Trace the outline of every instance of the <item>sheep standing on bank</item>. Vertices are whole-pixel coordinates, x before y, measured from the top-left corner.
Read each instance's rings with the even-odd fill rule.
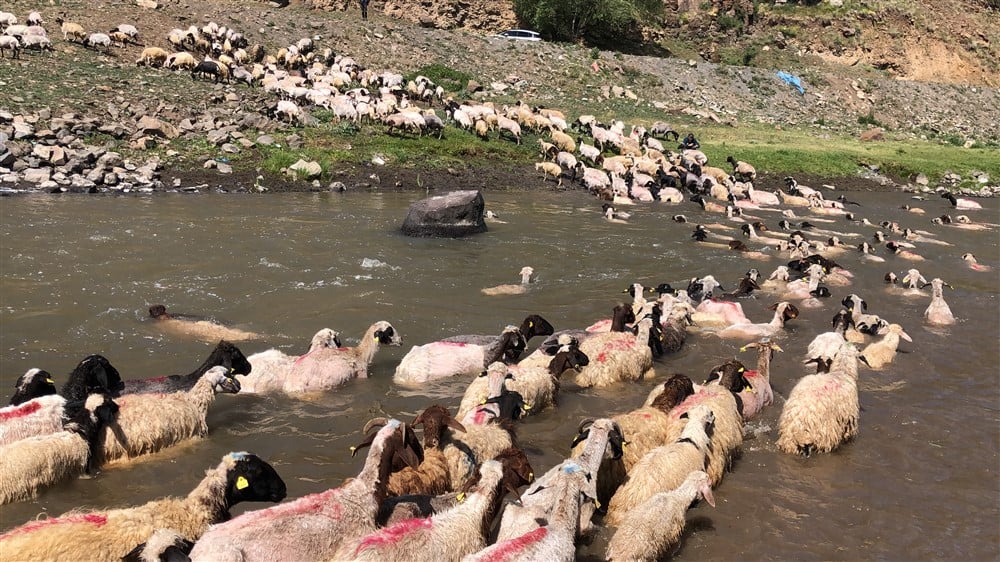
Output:
[[[857,350],[854,345],[845,342],[836,355],[828,373],[808,375],[799,380],[791,392],[779,418],[779,435],[776,444],[781,452],[809,456],[815,453],[830,452],[857,435],[859,415]]]
[[[91,394],[80,409],[70,414],[63,431],[19,440],[0,449],[0,504],[34,498],[40,489],[91,470],[95,440],[100,429],[111,421],[119,410],[108,394]]]
[[[165,49],[157,47],[145,47],[136,61],[137,66],[163,67],[166,62],[169,54]]]
[[[878,333],[884,336],[882,340],[868,345],[863,351],[860,356],[860,360],[873,370],[880,370],[892,362],[896,354],[900,338],[912,343],[911,338],[903,329],[899,324],[890,324]]]
[[[382,345],[397,346],[402,345],[402,338],[388,321],[378,321],[371,325],[362,337],[358,346],[341,348],[320,347],[298,358],[289,370],[282,383],[282,389],[288,393],[301,393],[325,391],[337,387],[357,378],[367,378],[369,367],[372,363],[376,353]]]
[[[582,368],[575,378],[576,384],[583,388],[608,386],[622,381],[634,381],[653,376],[652,352],[649,345],[653,319],[645,318],[638,323],[636,334],[615,332],[596,334],[580,343],[580,350],[590,359],[588,365]]]
[[[341,545],[375,530],[375,517],[380,503],[385,497],[392,457],[402,444],[399,434],[401,423],[397,420],[391,420],[375,434],[363,467],[357,477],[348,480],[340,487],[302,497],[294,501],[262,510],[245,513],[224,523],[214,525],[201,536],[190,555],[192,561],[233,562],[272,562],[282,560],[304,560],[315,561],[332,559]]]
[[[949,325],[955,323],[955,319],[948,305],[943,298],[943,286],[952,287],[939,278],[935,278],[931,280],[932,292],[932,298],[930,303],[924,313],[924,317],[926,322],[933,325]]]
[[[288,355],[277,349],[272,348],[252,355],[247,359],[251,366],[250,372],[237,378],[241,384],[241,392],[250,393],[265,393],[271,391],[283,390],[285,377],[298,357]],[[325,327],[314,334],[307,354],[319,348],[339,348],[341,344],[338,332]]]
[[[672,491],[658,493],[625,515],[618,529],[611,539],[606,552],[606,559],[611,562],[632,561],[653,562],[665,559],[679,540],[686,524],[686,512],[696,499],[702,498],[715,508],[715,502],[707,473],[699,470],[689,474],[682,484]]]
[[[120,394],[124,395],[138,393],[165,392],[177,392],[189,390],[200,380],[201,376],[211,368],[217,366],[225,367],[231,375],[250,375],[252,367],[247,358],[237,346],[225,340],[221,340],[197,369],[186,375],[177,375],[125,381],[125,388]]]
[[[155,393],[127,395],[118,400],[120,411],[117,420],[102,431],[98,440],[100,451],[96,457],[102,462],[124,460],[158,451],[190,438],[203,436],[209,432],[206,420],[208,408],[219,391],[234,394],[240,391],[239,383],[231,377],[228,368],[217,366],[208,370],[189,391],[165,394]]]
[[[0,551],[9,560],[79,560],[117,562],[138,544],[147,542],[158,529],[172,529],[188,540],[197,540],[211,525],[227,520],[232,506],[244,501],[281,501],[286,495],[285,484],[270,465],[254,455],[243,452],[226,454],[218,466],[208,471],[199,485],[184,498],[170,497],[152,501],[140,506],[91,513],[72,512],[56,518],[29,522],[0,536]]]

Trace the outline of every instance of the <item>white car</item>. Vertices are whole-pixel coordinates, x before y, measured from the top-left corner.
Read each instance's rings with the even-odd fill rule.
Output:
[[[520,29],[511,29],[495,35],[497,37],[502,37],[510,39],[528,41],[540,41],[542,40],[539,33],[533,31]]]

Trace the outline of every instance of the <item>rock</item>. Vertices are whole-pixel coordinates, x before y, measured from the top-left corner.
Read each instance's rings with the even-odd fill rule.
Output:
[[[482,90],[483,86],[476,80],[470,79],[468,82],[466,89],[471,94]]]
[[[22,173],[22,179],[26,182],[39,184],[50,180],[50,170],[47,168],[27,168]]]
[[[16,158],[12,152],[5,149],[0,151],[0,167],[8,168],[12,165]]]
[[[240,148],[230,143],[225,143],[220,148],[222,152],[234,154],[240,152]]]
[[[29,124],[22,122],[15,122],[13,125],[14,129],[14,133],[13,138],[16,140],[31,138],[34,134],[34,128]]]
[[[213,159],[209,159],[204,162],[203,167],[205,169],[213,169],[217,167],[218,163]]]
[[[307,161],[300,159],[288,168],[289,172],[293,173],[296,177],[308,180],[311,180],[319,177],[322,172],[322,167],[318,162],[312,161]]]
[[[884,129],[877,127],[868,130],[863,133],[859,136],[859,140],[863,142],[880,141],[885,140],[884,133]]]
[[[47,161],[49,158],[51,150],[51,147],[46,145],[37,144],[32,147],[32,154],[42,160]]]
[[[914,179],[914,182],[922,186],[927,186],[929,183],[929,179],[924,173],[918,173]]]
[[[156,145],[156,141],[151,137],[143,136],[139,138],[134,140],[129,144],[133,147],[142,150],[148,150],[154,148]]]
[[[227,142],[229,136],[228,133],[222,130],[210,130],[206,136],[206,140],[210,143],[217,146]]]
[[[339,181],[335,181],[330,183],[328,187],[329,191],[334,192],[346,192],[347,189],[344,183]]]
[[[136,0],[136,5],[142,8],[151,9],[157,9],[160,5],[154,0]]]
[[[66,152],[62,147],[58,145],[50,146],[49,162],[55,166],[60,166],[68,162],[68,158]]]
[[[287,146],[291,149],[296,150],[302,147],[302,139],[299,135],[295,134],[290,135],[286,136],[286,142]]]
[[[414,203],[410,207],[401,229],[406,236],[442,237],[460,237],[488,231],[484,218],[484,198],[479,190],[451,191],[446,194],[423,199]]]
[[[257,137],[256,142],[257,144],[267,146],[273,145],[275,143],[274,138],[270,135],[264,134]]]
[[[151,135],[171,139],[176,138],[180,134],[177,128],[166,122],[150,116],[143,116],[138,122],[136,126],[137,131],[145,135]]]
[[[232,166],[229,164],[221,162],[217,164],[217,169],[219,173],[224,174],[231,174],[233,170]]]

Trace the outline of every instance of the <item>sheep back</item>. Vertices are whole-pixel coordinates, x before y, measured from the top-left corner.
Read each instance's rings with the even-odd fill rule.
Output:
[[[86,470],[90,451],[87,442],[78,434],[65,431],[61,431],[55,434],[32,437],[15,442],[4,447],[0,456],[0,504],[30,499],[36,496],[39,489],[80,474]]]
[[[743,431],[743,421],[738,409],[735,397],[729,390],[717,385],[695,386],[696,391],[670,412],[670,418],[668,442],[676,441],[681,435],[687,420],[679,417],[701,403],[708,406],[715,416],[714,430],[712,434],[708,463],[704,470],[708,474],[713,488],[720,483],[725,473],[742,453]]]
[[[672,491],[682,484],[690,472],[706,468],[706,453],[693,444],[685,442],[676,442],[671,444],[653,449],[640,460],[629,473],[626,480],[609,502],[608,513],[605,521],[608,525],[619,526],[630,512],[657,493]]]
[[[470,375],[479,374],[485,367],[485,355],[483,346],[458,342],[434,342],[427,344],[413,347],[402,359],[395,371],[393,378],[395,383],[403,385],[415,385],[442,378],[458,375]]]
[[[465,424],[465,434],[448,428],[443,434],[441,445],[448,467],[451,489],[459,489],[475,472],[477,466],[484,461],[496,458],[504,450],[510,448],[515,444],[511,432],[494,422],[481,425]]]
[[[779,435],[776,444],[781,451],[791,454],[808,454],[812,452],[829,452],[837,448],[842,443],[856,436],[858,431],[859,405],[856,380],[850,377],[827,373],[804,376],[796,385],[791,392],[779,418]]]
[[[263,393],[282,389],[282,382],[296,359],[274,348],[248,356],[248,360],[252,367],[249,375],[237,375],[237,379],[241,384],[241,393]]]
[[[652,374],[652,352],[646,344],[631,334],[616,332],[596,334],[580,343],[580,350],[585,353],[590,360],[589,365],[583,368],[576,377],[576,383],[582,387],[603,387],[622,381],[635,381]]]
[[[17,406],[11,406],[0,409],[0,446],[4,446],[19,440],[38,435],[45,435],[61,431],[63,425],[62,416],[66,401],[61,395],[49,395],[33,399]]]

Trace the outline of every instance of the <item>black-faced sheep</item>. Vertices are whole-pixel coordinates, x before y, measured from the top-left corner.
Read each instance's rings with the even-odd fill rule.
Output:
[[[203,77],[211,77],[216,84],[221,80],[229,83],[229,70],[227,66],[216,61],[208,60],[203,60],[194,67],[191,72],[192,81],[200,76]]]
[[[88,513],[73,512],[59,517],[27,523],[0,536],[0,549],[7,558],[22,560],[80,560],[117,562],[138,544],[146,542],[159,529],[172,529],[188,540],[197,540],[210,526],[228,520],[231,506],[244,501],[281,501],[286,495],[285,484],[270,465],[254,455],[245,453],[228,453],[218,466],[208,471],[199,485],[184,498],[170,497],[149,502],[141,506]]]
[[[92,392],[106,391],[115,396],[124,389],[124,384],[118,372],[105,357],[96,354],[85,357],[74,369],[70,374],[66,382],[60,390],[60,395],[70,401],[82,401]]]
[[[413,347],[402,359],[395,371],[393,379],[398,385],[415,385],[449,376],[478,374],[488,365],[497,361],[513,363],[526,348],[526,338],[518,326],[507,326],[497,338],[485,345],[460,341],[452,341],[444,340]]]
[[[386,490],[393,453],[402,443],[399,433],[402,424],[397,420],[390,420],[377,433],[371,444],[363,467],[357,477],[350,479],[340,487],[302,497],[294,501],[266,509],[247,513],[221,524],[215,525],[201,536],[191,553],[192,560],[267,562],[291,557],[297,560],[325,560],[333,558],[341,544],[350,542],[375,530],[375,518],[380,502],[386,498]]]
[[[53,380],[48,372],[37,368],[32,368],[18,378],[15,382],[15,391],[10,400],[10,406],[16,406],[37,398],[44,396],[58,394]],[[2,413],[8,410],[5,408],[0,411],[0,419],[4,418]]]
[[[81,408],[70,414],[63,431],[20,440],[3,447],[0,461],[0,504],[34,498],[40,489],[90,471],[96,437],[101,428],[112,420],[118,411],[118,407],[107,394],[91,394]]]
[[[221,340],[198,368],[186,375],[175,375],[164,377],[125,381],[125,387],[121,394],[186,391],[193,387],[205,372],[216,366],[226,367],[231,375],[249,375],[251,371],[251,364],[239,348],[227,340]]]
[[[382,345],[397,346],[402,345],[402,338],[388,321],[379,321],[372,324],[363,335],[358,346],[341,348],[319,347],[298,358],[293,364],[282,382],[282,389],[289,393],[301,393],[325,391],[337,387],[357,378],[367,378],[369,367],[372,363],[376,353]]]
[[[124,460],[158,451],[193,437],[204,436],[208,431],[206,419],[208,409],[218,392],[236,393],[240,390],[239,383],[231,377],[228,368],[217,366],[208,370],[191,389],[185,392],[136,394],[124,396],[118,400],[121,409],[115,422],[102,430],[99,438],[100,452],[97,456],[101,462]]]

